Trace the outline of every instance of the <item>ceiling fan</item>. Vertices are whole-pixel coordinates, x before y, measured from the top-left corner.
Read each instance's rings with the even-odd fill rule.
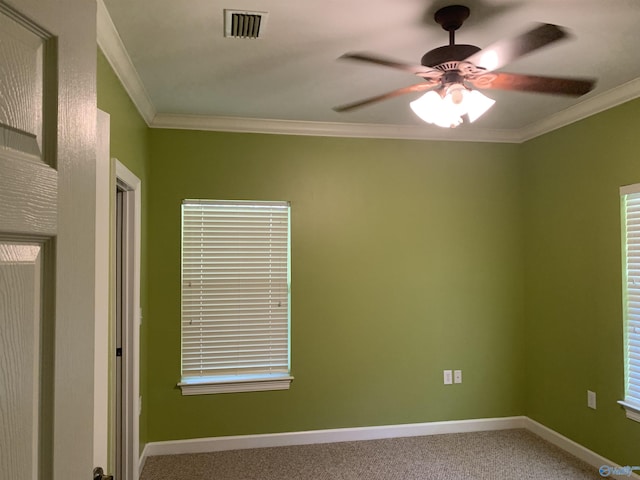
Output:
[[[492,106],[494,101],[478,92],[485,89],[521,91],[576,96],[587,94],[595,85],[595,79],[561,78],[499,72],[495,70],[525,55],[569,36],[568,32],[560,26],[543,23],[537,24],[530,30],[514,38],[499,41],[483,49],[473,45],[455,44],[455,33],[469,16],[470,8],[460,5],[452,5],[439,9],[433,17],[449,34],[449,44],[429,51],[422,57],[420,66],[382,58],[365,53],[346,53],[339,58],[361,61],[406,71],[422,78],[423,82],[352,103],[334,107],[336,112],[345,112],[377,102],[412,92],[428,92],[410,104],[415,113],[425,121],[444,127],[455,127],[465,119],[471,123]]]

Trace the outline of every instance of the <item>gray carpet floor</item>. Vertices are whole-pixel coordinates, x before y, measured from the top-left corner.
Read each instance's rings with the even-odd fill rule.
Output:
[[[436,435],[404,438],[228,451],[209,453],[156,456],[147,458],[141,480],[331,480],[450,480],[517,479],[544,480],[601,479],[598,470],[527,431],[518,429],[486,432]]]

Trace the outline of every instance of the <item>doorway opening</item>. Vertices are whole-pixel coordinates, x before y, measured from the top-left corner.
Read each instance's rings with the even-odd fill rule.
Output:
[[[114,386],[113,410],[114,454],[114,477],[119,480],[137,480],[139,468],[139,415],[141,411],[141,399],[139,395],[139,331],[141,318],[140,301],[140,180],[116,159],[115,213],[114,243],[115,247],[113,328],[114,348],[113,356]]]

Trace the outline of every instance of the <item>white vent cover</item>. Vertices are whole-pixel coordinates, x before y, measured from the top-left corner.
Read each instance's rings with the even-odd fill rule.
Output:
[[[268,12],[245,11],[225,9],[225,37],[236,38],[246,38],[253,39],[262,37],[264,33],[264,29]]]

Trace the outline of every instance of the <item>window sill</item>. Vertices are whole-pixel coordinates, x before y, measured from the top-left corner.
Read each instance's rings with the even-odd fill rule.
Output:
[[[640,422],[640,407],[633,405],[630,404],[624,401],[618,401],[618,402],[626,411],[626,417],[637,422]]]
[[[212,377],[184,379],[178,384],[182,391],[182,395],[195,395],[225,393],[252,392],[256,391],[289,390],[293,377],[286,375],[270,375],[262,377],[229,377],[222,379]]]

